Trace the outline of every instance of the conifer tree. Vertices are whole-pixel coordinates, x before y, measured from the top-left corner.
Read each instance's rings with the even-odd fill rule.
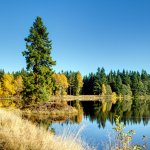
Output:
[[[94,83],[93,90],[94,94],[100,94],[101,92],[101,81],[100,76],[101,70],[102,69],[98,68],[96,73]]]
[[[55,61],[53,61],[51,55],[50,57],[52,46],[50,39],[49,41],[47,29],[43,24],[42,19],[39,17],[38,16],[30,29],[29,37],[25,38],[26,44],[26,50],[22,53],[24,57],[25,55],[26,61],[28,74],[22,79],[24,79],[24,83],[23,98],[24,99],[26,103],[41,101],[49,100],[48,99],[50,94],[50,90],[49,90],[52,85],[51,77],[53,72],[52,70],[52,66],[55,65]]]

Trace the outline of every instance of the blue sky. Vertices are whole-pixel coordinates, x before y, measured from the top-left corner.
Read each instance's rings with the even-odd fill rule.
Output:
[[[90,72],[96,72],[97,67],[104,67],[107,73],[110,69],[115,70],[119,69],[136,70],[146,69],[150,74],[150,65],[149,61],[150,55],[150,0],[54,0],[17,0],[13,1],[7,0],[0,0],[0,68],[6,71],[16,71],[26,67],[25,59],[21,53],[25,48],[25,43],[24,38],[28,36],[29,30],[37,16],[41,16],[45,25],[46,25],[49,33],[49,37],[52,41],[53,45],[52,54],[53,59],[57,61],[57,65],[53,68],[57,71],[66,70],[80,71],[84,75]]]

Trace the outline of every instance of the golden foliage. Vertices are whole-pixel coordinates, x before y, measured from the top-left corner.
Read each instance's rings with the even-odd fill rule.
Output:
[[[102,112],[106,112],[107,104],[106,100],[105,102],[104,100],[102,103]]]
[[[82,121],[83,117],[83,108],[81,107],[82,108],[78,109],[77,122],[79,125]]]
[[[2,87],[2,83],[0,81],[0,96],[2,96],[3,92]]]
[[[0,107],[10,107],[8,108],[12,107],[15,108],[16,106],[16,104],[12,101],[14,100],[7,99],[4,99],[0,100]]]
[[[106,93],[107,93],[105,84],[102,84],[102,95],[106,95]]]
[[[77,78],[79,86],[79,87],[83,87],[83,81],[82,76],[80,72],[77,73]]]
[[[20,93],[23,89],[23,80],[21,76],[18,76],[15,80],[15,90],[17,94],[21,94]]]
[[[81,90],[83,86],[83,80],[82,76],[80,72],[77,72],[76,77],[76,84],[75,82],[76,86],[75,84],[76,88],[76,93],[75,91],[76,95],[79,95]]]
[[[56,92],[55,90],[55,95],[66,95],[67,94],[66,91],[68,87],[68,83],[67,78],[64,74],[54,74],[53,73],[52,78],[55,84],[55,88]]]
[[[115,104],[117,100],[117,97],[115,92],[113,92],[111,96],[111,100],[113,104]]]
[[[10,96],[15,94],[15,82],[13,76],[9,74],[4,74],[2,78],[1,85],[1,90],[0,94],[1,92],[1,96]]]

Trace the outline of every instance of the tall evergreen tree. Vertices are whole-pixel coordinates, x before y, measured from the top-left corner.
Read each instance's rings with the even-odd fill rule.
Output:
[[[116,80],[116,92],[119,96],[121,94],[122,84],[122,80],[119,74],[118,73]]]
[[[134,96],[137,95],[138,95],[138,90],[139,82],[138,77],[136,72],[132,72],[131,75],[131,82],[132,80],[131,84],[131,88]]]
[[[148,80],[148,75],[146,71],[147,70],[142,70],[141,74],[141,78],[143,82],[147,82]]]
[[[102,69],[98,68],[96,73],[94,83],[93,90],[94,94],[100,94],[101,92],[101,85],[102,87],[101,83],[100,74],[101,70]]]
[[[107,83],[107,79],[105,71],[106,70],[102,67],[100,74],[101,84],[102,86],[102,84],[106,84]]]
[[[23,98],[28,104],[31,100],[32,102],[43,101],[48,100],[50,93],[50,88],[52,85],[51,77],[53,72],[52,70],[52,66],[55,65],[55,61],[53,61],[51,55],[50,57],[52,46],[50,39],[49,41],[47,29],[43,24],[42,19],[39,17],[38,16],[30,29],[30,33],[28,37],[26,39],[25,37],[26,45],[26,49],[23,53],[23,56],[25,56],[26,60],[28,74],[25,78],[24,76],[24,83]]]

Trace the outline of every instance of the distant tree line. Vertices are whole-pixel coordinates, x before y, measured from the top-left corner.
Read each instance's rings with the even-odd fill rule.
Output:
[[[63,71],[60,73],[54,73],[52,74],[51,85],[48,87],[50,91],[50,95],[58,95],[56,96],[66,95],[112,95],[112,93],[116,93],[116,95],[121,96],[127,95],[132,96],[141,96],[150,95],[150,76],[144,69],[140,72],[136,71],[127,71],[123,70],[122,72],[118,70],[119,71],[111,71],[107,74],[105,73],[105,69],[103,68],[98,68],[96,73],[90,73],[90,74],[83,77],[82,76],[80,72],[67,71]],[[0,96],[2,97],[13,96],[17,96],[22,94],[22,92],[24,85],[23,80],[27,75],[28,77],[28,73],[27,71],[23,69],[20,71],[10,73],[6,73],[1,68],[0,73]]]
[[[141,73],[137,71],[127,71],[123,70],[121,73],[118,69],[118,71],[110,71],[107,75],[105,72],[104,68],[98,68],[96,73],[90,73],[90,74],[83,77],[82,76],[80,72],[66,71],[67,72],[62,71],[61,73],[53,73],[52,78],[52,85],[49,86],[49,90],[51,91],[51,95],[58,95],[56,96],[65,95],[100,95],[104,94],[107,95],[111,95],[114,91],[118,96],[122,95],[137,96],[135,95],[141,96],[150,95],[150,75],[144,70],[141,71]],[[14,96],[18,96],[22,94],[23,86],[24,88],[23,82],[23,78],[24,78],[28,75],[27,71],[23,69],[20,71],[10,73],[6,73],[1,68],[0,73],[0,95],[1,97]]]
[[[144,70],[141,71],[141,73],[137,71],[129,71],[123,70],[122,72],[118,70],[119,71],[112,71],[112,70],[107,74],[105,73],[105,69],[103,68],[98,68],[96,73],[91,73],[88,75],[84,76],[83,80],[84,84],[83,85],[82,94],[89,95],[102,94],[104,87],[106,90],[106,94],[109,95],[113,92],[114,92],[118,95],[128,95],[132,96],[140,95],[138,96],[150,95],[150,75]]]

